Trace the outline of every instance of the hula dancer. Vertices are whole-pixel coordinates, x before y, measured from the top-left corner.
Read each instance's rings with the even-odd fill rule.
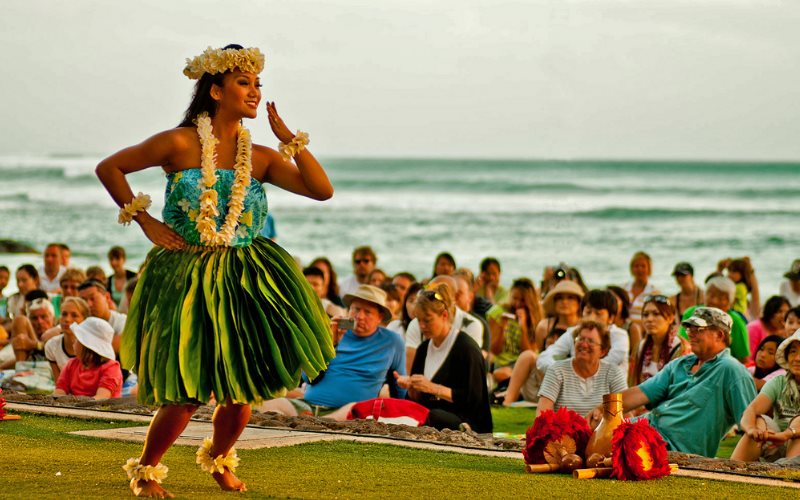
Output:
[[[131,458],[125,466],[136,496],[172,497],[160,484],[168,471],[159,461],[185,427],[198,406],[216,398],[217,405],[213,420],[213,436],[197,451],[197,464],[211,473],[223,489],[245,491],[245,485],[233,474],[239,460],[232,448],[250,417],[250,405],[283,395],[287,387],[297,387],[301,370],[313,379],[334,355],[328,320],[317,298],[291,257],[280,246],[258,235],[268,212],[262,181],[317,200],[329,199],[334,191],[324,170],[307,148],[308,134],[292,133],[277,113],[274,103],[266,103],[269,125],[280,142],[279,151],[251,143],[249,131],[240,124],[243,118],[256,118],[261,96],[259,75],[265,63],[260,49],[229,45],[222,49],[210,49],[188,62],[183,74],[197,81],[193,97],[180,125],[113,154],[98,165],[96,173],[120,208],[119,223],[137,222],[155,246],[147,256],[146,265],[133,295],[121,349],[122,363],[139,374],[139,402],[160,407],[150,426],[141,458]],[[159,165],[168,175],[162,223],[147,212],[151,198],[141,193],[135,197],[124,175]]]

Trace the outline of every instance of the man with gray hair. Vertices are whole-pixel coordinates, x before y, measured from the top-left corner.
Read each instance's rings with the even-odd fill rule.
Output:
[[[750,357],[749,339],[746,322],[738,312],[732,310],[736,291],[736,286],[734,282],[725,276],[718,275],[707,280],[705,292],[705,306],[719,309],[727,312],[732,322],[730,333],[730,351],[732,356],[743,363]],[[683,315],[682,320],[688,319],[699,306],[688,308]],[[689,340],[689,338],[684,327],[680,327],[679,335]]]
[[[721,440],[729,429],[741,419],[742,414],[757,394],[752,378],[746,368],[732,357],[728,348],[733,321],[727,313],[717,308],[700,306],[681,323],[688,333],[693,354],[680,357],[670,362],[658,373],[641,384],[623,391],[623,411],[628,412],[644,406],[651,411],[643,416],[662,436],[671,450],[712,457],[716,455]],[[602,406],[593,410],[592,422],[602,417]]]

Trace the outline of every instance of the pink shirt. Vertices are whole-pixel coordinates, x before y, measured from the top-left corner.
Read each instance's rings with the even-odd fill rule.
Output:
[[[122,376],[119,361],[111,360],[98,367],[86,369],[78,358],[73,358],[63,367],[55,387],[62,390],[67,394],[78,396],[95,396],[99,388],[109,389],[113,398],[121,398]]]

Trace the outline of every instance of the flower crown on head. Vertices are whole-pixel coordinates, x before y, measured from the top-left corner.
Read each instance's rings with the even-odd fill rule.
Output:
[[[264,69],[265,57],[257,47],[237,49],[233,48],[223,49],[215,49],[209,46],[202,54],[192,59],[186,58],[186,66],[183,72],[188,78],[195,80],[200,79],[204,73],[215,74],[231,71],[237,68],[241,71],[258,74]]]

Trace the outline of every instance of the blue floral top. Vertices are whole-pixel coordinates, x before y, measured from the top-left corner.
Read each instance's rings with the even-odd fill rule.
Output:
[[[202,245],[195,223],[199,212],[199,199],[202,192],[202,173],[199,167],[172,173],[168,173],[164,208],[162,213],[164,222],[179,234],[191,245]],[[266,194],[261,184],[255,179],[251,179],[244,201],[244,206],[234,238],[230,245],[234,247],[248,246],[260,232],[267,215],[267,203]],[[218,180],[215,186],[218,196],[218,210],[220,214],[217,218],[217,229],[221,228],[228,210],[228,203],[234,179],[234,171],[227,169],[217,169]]]

